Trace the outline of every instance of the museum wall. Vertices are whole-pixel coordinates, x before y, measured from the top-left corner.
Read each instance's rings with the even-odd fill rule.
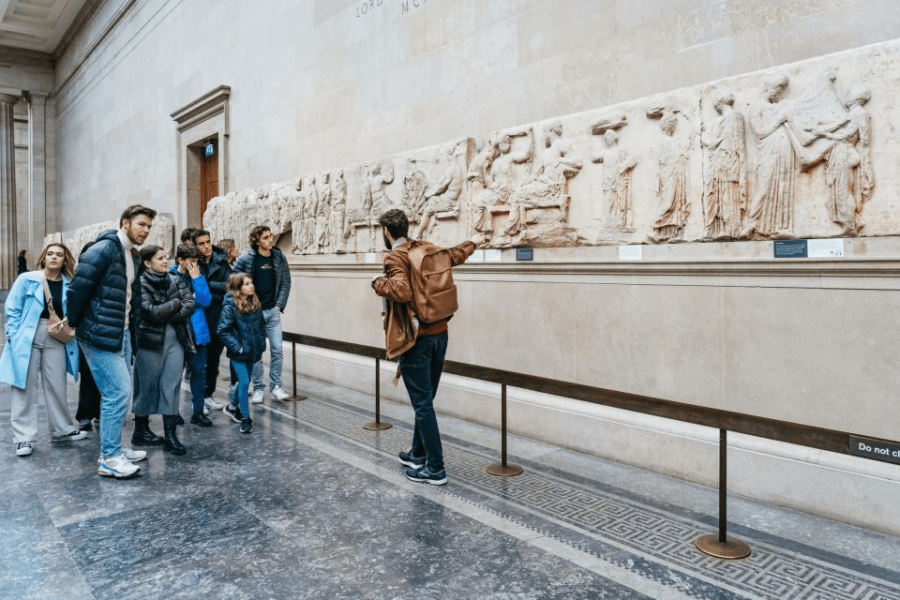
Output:
[[[252,223],[271,223],[291,264],[294,285],[284,330],[381,346],[380,305],[368,286],[382,260],[375,214],[385,207],[400,207],[411,216],[415,233],[444,244],[475,238],[481,249],[477,260],[457,270],[461,307],[451,324],[449,358],[612,389],[897,440],[898,359],[891,350],[900,322],[900,186],[896,103],[900,4],[890,1],[726,2],[359,0],[267,3],[267,10],[248,11],[242,2],[107,1],[57,64],[56,174],[66,233],[107,220],[135,201],[179,217],[181,197],[179,140],[172,114],[220,85],[229,85],[227,185],[206,215],[215,237],[244,237]],[[900,488],[895,466],[738,437],[736,492],[896,533],[887,499]],[[511,426],[515,432],[703,483],[716,483],[714,432],[512,391]],[[474,421],[496,425],[496,397],[475,382],[447,377],[436,409]],[[373,368],[351,357],[300,347],[301,373],[370,391]],[[775,244],[807,239],[824,250],[807,258],[775,259]],[[516,260],[519,248],[533,249],[532,261]],[[384,396],[402,402],[402,388]],[[774,135],[780,151],[762,142]]]

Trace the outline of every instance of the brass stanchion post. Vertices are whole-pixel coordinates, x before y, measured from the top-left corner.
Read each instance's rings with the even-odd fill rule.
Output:
[[[523,473],[523,469],[521,466],[508,464],[507,459],[507,387],[505,383],[501,385],[501,464],[490,464],[485,470],[489,474],[497,476],[513,476]]]
[[[732,560],[745,558],[751,555],[751,549],[747,544],[734,538],[727,540],[727,430],[720,428],[719,453],[719,530],[718,535],[714,534],[705,535],[696,540],[695,545],[697,549],[706,554],[718,558]]]

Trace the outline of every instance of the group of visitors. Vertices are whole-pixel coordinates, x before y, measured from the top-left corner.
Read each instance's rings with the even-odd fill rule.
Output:
[[[182,378],[188,373],[192,408],[191,423],[201,428],[213,425],[208,411],[220,409],[247,434],[252,432],[251,404],[263,402],[264,390],[262,356],[268,339],[270,354],[270,398],[280,401],[289,397],[282,387],[282,316],[292,287],[287,262],[268,226],[255,226],[249,234],[250,249],[240,257],[231,239],[213,245],[209,231],[193,228],[184,230],[171,267],[163,247],[144,245],[157,212],[136,204],[122,212],[119,230],[105,230],[83,248],[77,263],[65,245],[56,241],[45,247],[38,261],[39,269],[19,275],[5,303],[7,344],[0,359],[0,380],[12,386],[12,425],[17,456],[31,455],[37,431],[37,404],[44,396],[51,438],[55,443],[82,440],[92,428],[92,418],[99,417],[100,452],[99,475],[126,479],[136,474],[147,452],[122,446],[122,431],[129,404],[134,414],[133,446],[162,446],[165,451],[182,456],[187,450],[177,437]],[[372,289],[384,299],[384,328],[388,359],[396,358],[416,416],[412,447],[398,454],[409,480],[437,486],[447,482],[434,403],[448,343],[448,323],[458,305],[450,268],[465,262],[476,248],[472,240],[446,250],[424,241],[407,239],[409,223],[405,212],[392,208],[379,217],[386,249],[383,272],[372,280]],[[231,384],[225,405],[213,400],[223,348],[231,363]],[[71,419],[66,402],[66,373],[78,375],[81,366],[78,425]],[[150,430],[150,416],[162,415],[163,437]]]
[[[239,258],[234,240],[223,240],[215,247],[207,230],[190,228],[183,232],[171,268],[164,249],[155,245],[143,246],[157,212],[141,205],[132,205],[121,214],[119,230],[105,230],[83,248],[77,262],[64,243],[50,242],[39,256],[37,271],[26,271],[17,277],[5,302],[7,343],[0,358],[0,382],[11,385],[11,418],[16,455],[31,456],[37,434],[37,405],[44,398],[52,442],[83,441],[98,420],[100,443],[99,475],[128,479],[141,470],[135,463],[146,458],[146,451],[123,447],[122,432],[129,405],[135,416],[132,446],[158,446],[178,456],[187,452],[175,433],[184,420],[178,412],[183,374],[189,378],[192,410],[190,422],[199,427],[213,426],[208,411],[222,409],[247,435],[253,431],[248,387],[253,376],[253,403],[262,403],[264,392],[262,357],[267,337],[270,345],[270,398],[283,401],[290,396],[281,387],[282,342],[281,316],[291,291],[287,263],[267,226],[256,226],[250,233],[251,250]],[[223,348],[231,362],[233,379],[224,405],[213,400]],[[66,372],[77,378],[81,364],[78,422],[72,420],[66,401]],[[163,437],[156,435],[150,428],[151,415],[162,415]]]

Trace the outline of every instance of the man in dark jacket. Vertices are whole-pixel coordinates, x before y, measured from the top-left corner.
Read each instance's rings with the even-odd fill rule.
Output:
[[[216,332],[227,290],[227,281],[232,272],[227,253],[213,244],[208,230],[195,229],[190,238],[201,254],[198,264],[201,274],[205,277],[212,299],[210,304],[205,310],[210,340],[206,348],[205,385],[204,395],[206,408],[213,410],[223,409],[223,405],[214,400],[213,395],[216,389],[220,359],[223,348],[223,344]]]
[[[134,247],[142,245],[149,234],[156,211],[140,205],[131,205],[120,216],[120,230],[104,230],[81,255],[66,297],[68,323],[76,329],[76,338],[96,381],[101,396],[100,417],[101,456],[99,475],[125,479],[134,475],[141,469],[131,462],[143,458],[143,453],[126,454],[122,445],[122,431],[128,405],[133,393],[132,372],[133,343],[131,329],[133,307],[139,306],[138,262],[132,251]]]
[[[282,388],[282,364],[283,360],[281,316],[287,303],[291,285],[291,280],[287,261],[280,249],[274,247],[275,240],[269,227],[262,225],[253,228],[249,236],[251,249],[235,261],[233,268],[235,273],[248,273],[252,278],[256,293],[261,303],[270,350],[270,394],[273,399],[281,401],[287,399],[290,395]],[[262,359],[254,365],[252,377],[254,391],[252,403],[262,403],[264,387]]]

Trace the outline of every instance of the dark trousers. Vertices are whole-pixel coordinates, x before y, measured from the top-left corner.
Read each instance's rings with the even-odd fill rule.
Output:
[[[185,354],[185,361],[189,369],[190,375],[190,385],[192,400],[192,414],[202,414],[204,406],[206,380],[205,376],[206,372],[207,358],[207,344],[196,345],[196,353],[192,354]]]
[[[96,419],[100,418],[100,401],[101,397],[92,373],[90,369],[83,353],[79,353],[79,402],[76,415],[76,420],[80,421]]]
[[[224,347],[219,337],[214,333],[210,331],[210,341],[206,346],[206,353],[205,384],[204,397],[212,397],[215,393],[219,371],[219,364],[221,355]]]
[[[425,457],[426,466],[435,472],[444,469],[442,446],[433,402],[438,388],[448,343],[448,332],[443,333],[418,338],[414,346],[399,357],[399,364],[402,377],[415,413],[415,426],[411,451],[413,457]]]

